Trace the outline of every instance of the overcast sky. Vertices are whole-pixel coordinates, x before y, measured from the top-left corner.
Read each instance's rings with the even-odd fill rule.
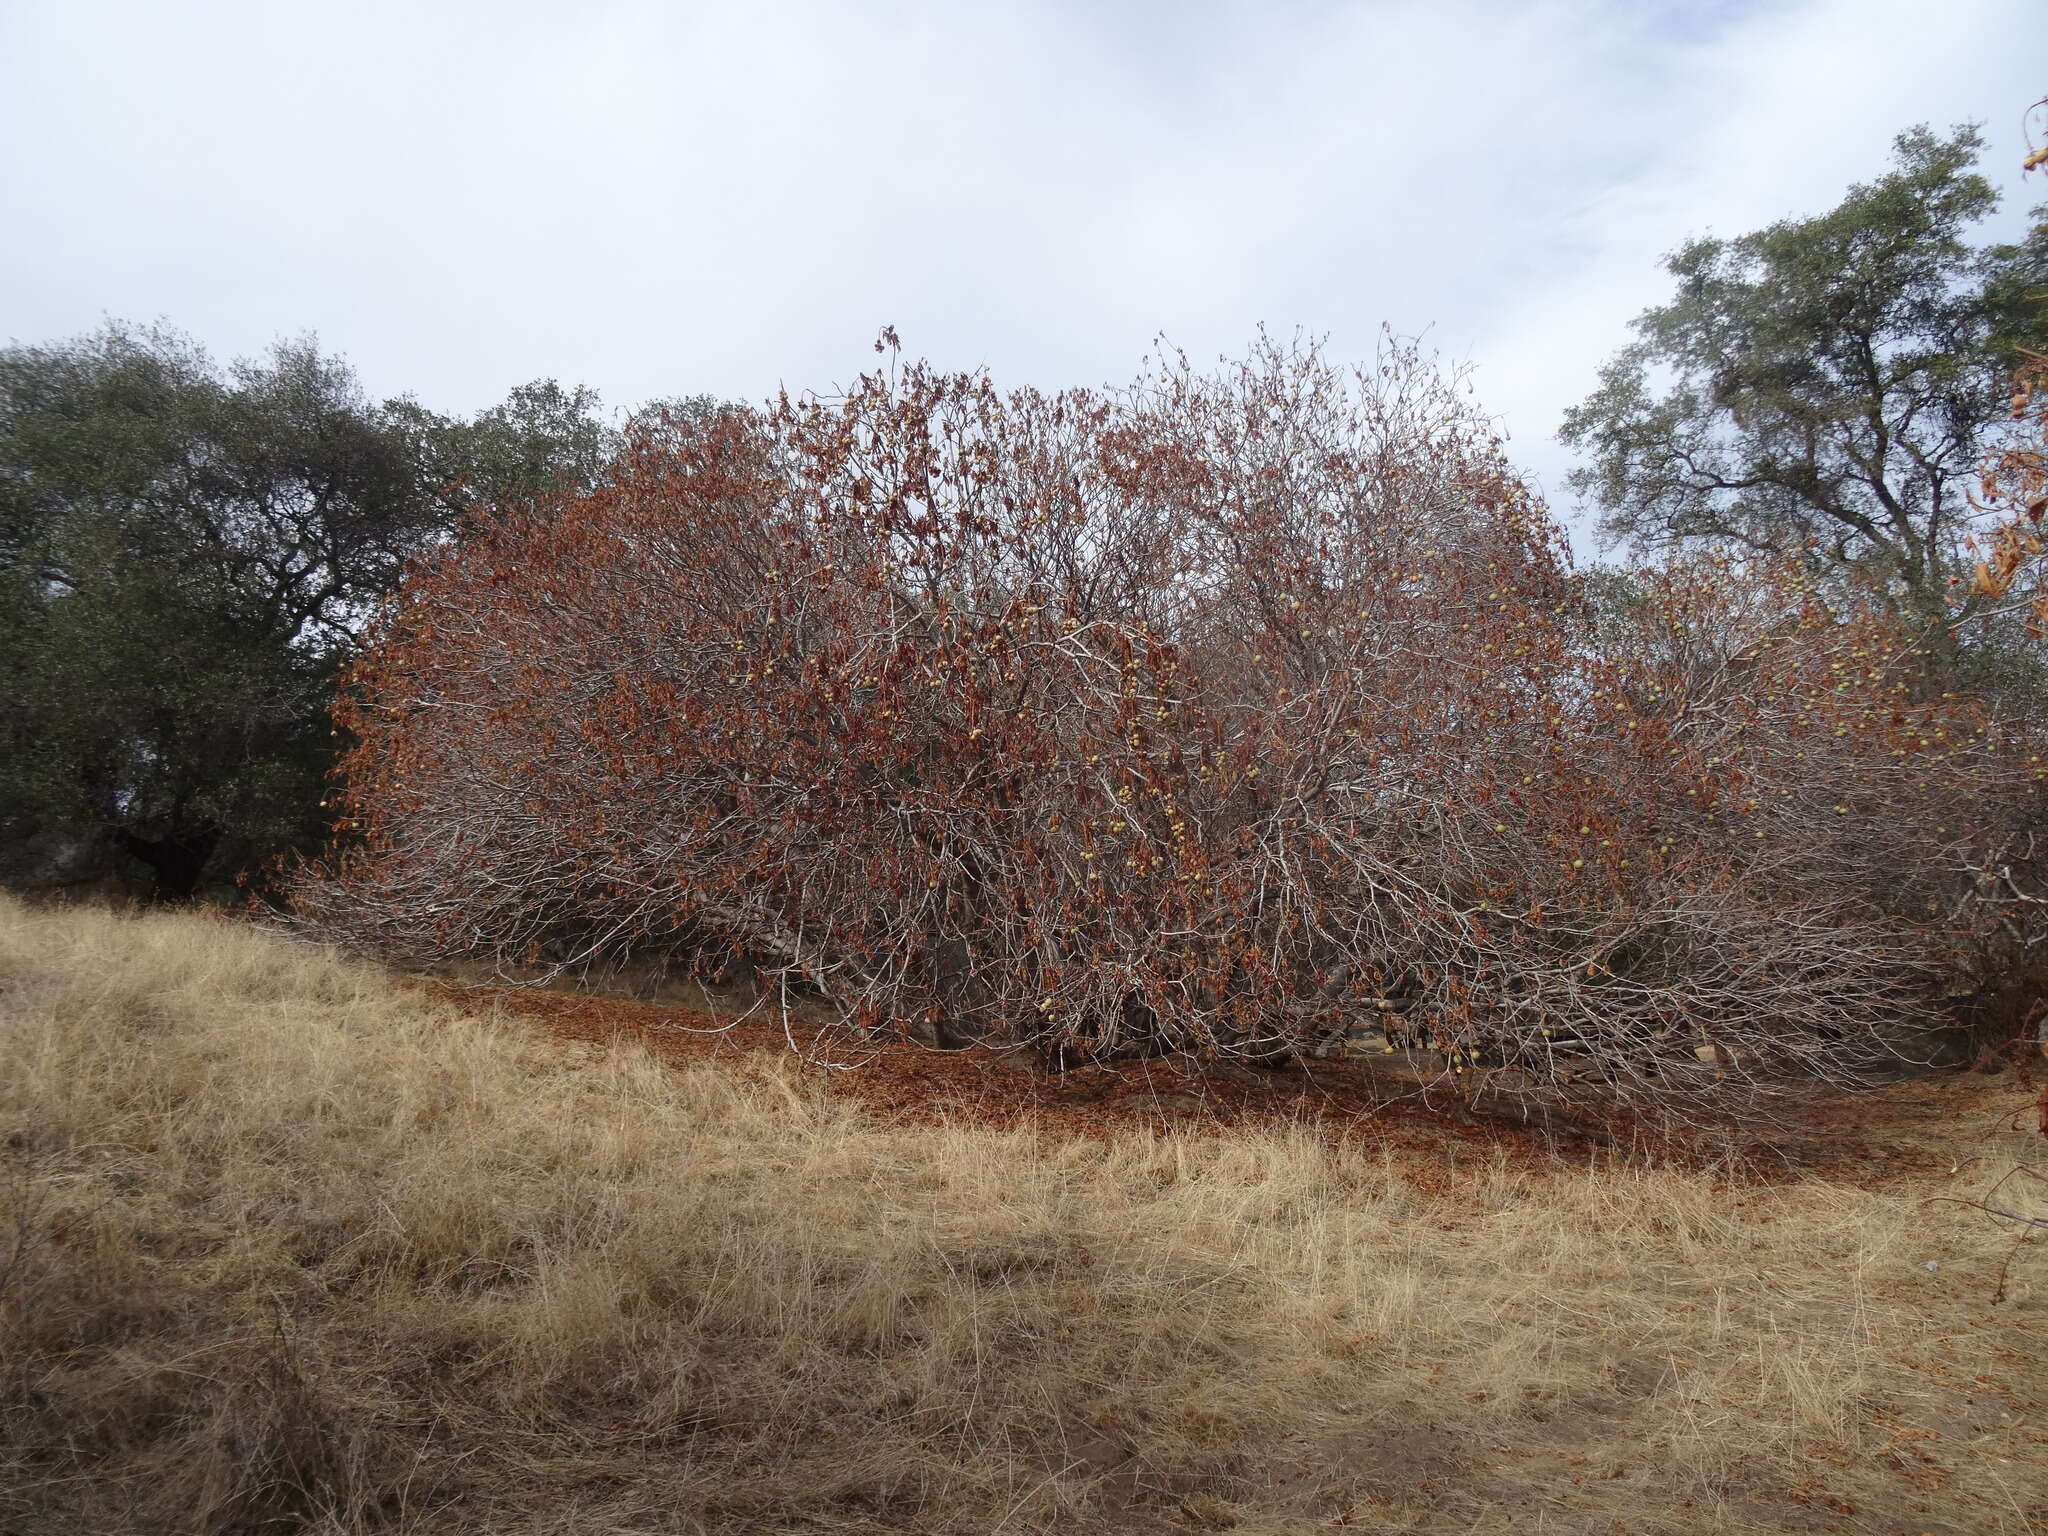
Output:
[[[0,337],[31,342],[91,329],[105,316],[168,320],[229,357],[308,330],[353,360],[371,391],[468,411],[539,375],[593,384],[614,404],[691,392],[745,398],[845,381],[873,360],[867,345],[884,322],[938,363],[990,366],[999,383],[1123,383],[1160,332],[1199,359],[1243,348],[1257,326],[1322,333],[1345,359],[1370,358],[1383,322],[1473,366],[1478,397],[1508,428],[1517,457],[1567,512],[1555,428],[1639,311],[1667,293],[1658,258],[1691,233],[1736,234],[1784,215],[1819,211],[1885,167],[1891,135],[1914,122],[1985,121],[2009,229],[2048,186],[2019,177],[2022,109],[2048,91],[2048,5],[2041,0],[1419,0],[1055,4],[597,0],[101,3],[97,0],[0,0]]]

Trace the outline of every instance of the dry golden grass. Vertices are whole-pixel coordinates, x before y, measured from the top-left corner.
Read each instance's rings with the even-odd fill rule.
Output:
[[[514,1022],[468,1019],[347,958],[205,918],[38,911],[0,901],[0,1532],[43,1532],[1668,1531],[2028,1532],[2048,1523],[2038,1260],[2022,1252],[2006,1304],[1989,1304],[2008,1236],[1935,1188],[1759,1187],[1680,1170],[1483,1168],[1432,1194],[1391,1159],[1291,1131],[1080,1142],[971,1129],[881,1128],[786,1069],[676,1071],[638,1053],[566,1047]]]

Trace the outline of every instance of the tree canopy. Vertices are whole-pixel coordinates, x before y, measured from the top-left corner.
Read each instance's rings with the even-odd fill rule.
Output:
[[[1998,206],[1996,189],[1974,169],[1983,140],[1968,126],[1941,137],[1920,126],[1896,139],[1894,168],[1817,217],[1789,219],[1735,239],[1693,239],[1666,260],[1677,292],[1634,322],[1637,339],[1606,366],[1596,393],[1567,414],[1563,437],[1591,457],[1570,483],[1602,509],[1604,536],[1654,552],[1697,544],[1807,557],[1829,574],[1861,573],[1924,621],[1944,609],[1951,579],[1969,569],[1970,489],[2009,420],[2010,378],[2027,350],[2048,347],[2048,208],[2039,210],[2022,242],[1972,247],[1967,234]]]
[[[312,843],[324,834],[320,786],[331,755],[325,714],[338,668],[406,559],[450,529],[463,507],[594,484],[615,444],[592,393],[540,382],[469,422],[440,416],[409,400],[372,404],[348,364],[307,339],[278,343],[264,359],[221,366],[191,339],[169,329],[112,324],[84,338],[0,351],[0,844],[11,867],[78,872],[128,858],[146,890],[182,896],[281,847]]]

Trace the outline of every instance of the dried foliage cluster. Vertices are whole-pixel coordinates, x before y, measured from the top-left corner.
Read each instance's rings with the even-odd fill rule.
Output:
[[[1998,522],[1981,541],[1974,577],[1976,592],[1992,601],[1991,616],[2018,615],[2033,638],[2048,638],[2048,530],[2044,530],[2044,517],[2048,517],[2048,357],[2031,356],[2015,377],[2012,415],[2022,434],[1994,457],[1986,467],[1979,489],[1979,505]]]
[[[315,929],[393,950],[560,964],[619,949],[741,953],[835,1005],[847,1029],[1015,1043],[1073,1057],[1142,1050],[1274,1060],[1348,1036],[1533,1086],[1583,1078],[1666,1103],[1794,1070],[1850,1079],[1900,1047],[1960,963],[2014,918],[1996,873],[2042,776],[1993,718],[1926,682],[1914,643],[1877,608],[1850,613],[1797,575],[1704,562],[1589,587],[1457,384],[1402,347],[1349,375],[1308,346],[1268,342],[1214,374],[1168,356],[1127,391],[1043,395],[891,360],[842,397],[718,414],[641,433],[610,487],[547,511],[489,520],[411,573],[352,682],[344,818],[357,842],[299,883],[296,910]]]

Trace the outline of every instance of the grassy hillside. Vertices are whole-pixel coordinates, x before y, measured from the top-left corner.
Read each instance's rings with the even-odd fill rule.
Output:
[[[1448,1189],[1416,1183],[1390,1155],[1299,1128],[1095,1139],[879,1123],[786,1065],[672,1067],[633,1050],[566,1045],[519,1019],[473,1018],[337,954],[197,917],[37,911],[0,900],[0,1529],[27,1532],[1680,1531],[2033,1531],[2048,1523],[2048,1438],[2040,1426],[2044,1298],[2038,1257],[2021,1252],[2005,1304],[1989,1301],[2010,1238],[1977,1213],[1928,1198],[1968,1191],[2030,1148],[1981,1106],[1955,1132],[1958,1177],[1860,1189],[1810,1180],[1775,1187],[1700,1171],[1478,1167]]]

